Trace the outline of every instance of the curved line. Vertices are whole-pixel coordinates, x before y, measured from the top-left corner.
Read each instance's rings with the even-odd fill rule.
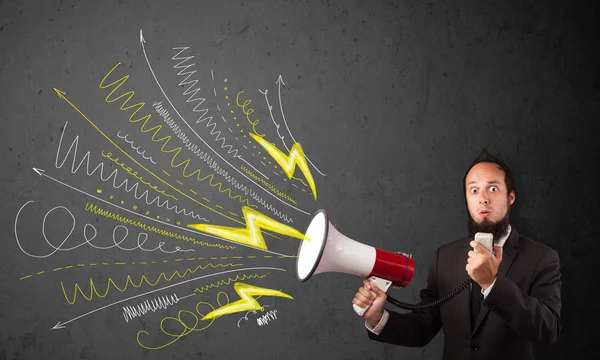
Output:
[[[145,154],[146,150],[140,153],[139,150],[140,146],[139,144],[137,148],[134,148],[133,144],[134,142],[132,139],[131,141],[126,138],[130,135],[128,134],[127,134],[123,137],[122,137],[119,135],[121,131],[119,131],[116,136],[122,139],[126,142],[129,143],[132,148],[132,149],[136,150],[136,152],[144,158],[144,159],[149,160],[154,164],[156,165],[157,164],[152,158],[152,156],[150,156],[146,157]]]
[[[196,234],[205,236],[210,237],[215,239],[232,243],[243,246],[260,251],[273,254],[282,256],[288,258],[293,258],[297,255],[290,255],[279,253],[272,251],[268,250],[264,250],[254,247],[240,243],[237,243],[232,241],[208,234],[175,225],[157,220],[147,216],[140,214],[134,212],[130,210],[111,203],[105,200],[92,195],[85,192],[72,186],[62,182],[49,176],[42,172],[43,176],[44,176],[50,179],[74,190],[110,205],[144,218],[161,223],[162,224],[174,227],[178,229],[188,231]],[[16,230],[16,224],[15,227]]]
[[[149,206],[156,202],[157,208],[165,207],[168,211],[173,211],[178,215],[183,214],[192,218],[209,222],[207,219],[197,214],[192,210],[188,210],[185,208],[179,208],[177,204],[173,205],[169,204],[168,198],[161,204],[161,199],[158,194],[151,202],[148,199],[150,192],[147,190],[138,195],[139,183],[136,181],[128,190],[129,179],[125,178],[120,185],[116,185],[117,179],[118,169],[113,170],[105,179],[103,178],[104,172],[104,162],[100,162],[90,173],[90,150],[85,154],[77,167],[75,167],[77,160],[77,155],[79,135],[76,136],[68,150],[61,164],[58,164],[59,160],[60,150],[62,146],[62,142],[68,122],[66,122],[60,137],[56,154],[55,165],[56,169],[61,169],[67,161],[69,155],[73,150],[73,159],[70,172],[74,174],[80,169],[84,162],[86,162],[85,174],[90,177],[100,168],[99,177],[103,182],[108,182],[112,176],[113,180],[111,186],[116,189],[123,187],[126,193],[131,193],[133,190],[133,196],[138,200],[145,198],[144,201]]]
[[[206,275],[191,279],[186,280],[179,283],[170,285],[165,287],[137,295],[106,305],[102,307],[83,314],[70,320],[66,322],[57,324],[61,326],[98,311],[123,302],[142,296],[159,291],[160,291],[176,286],[193,281],[205,278],[224,274],[226,273],[243,271],[250,270],[268,270],[287,271],[281,268],[265,267],[255,267],[253,268],[246,268],[234,270],[230,270],[212,274]]]
[[[281,98],[281,84],[282,82],[285,86],[280,74],[280,76],[278,80],[279,84],[278,89],[280,109],[282,116],[283,121],[294,143],[297,143],[287,124],[283,110]],[[305,157],[308,161],[321,175],[326,176],[326,175],[319,170],[305,154]]]
[[[44,258],[48,257],[52,255],[58,251],[58,249],[56,248],[47,241],[51,247],[53,247],[55,250],[49,254],[44,256],[34,255],[29,253],[23,249],[19,240],[17,230],[17,223],[21,212],[25,206],[35,201],[31,200],[27,202],[19,209],[19,210],[16,215],[15,220],[14,232],[17,243],[22,252],[31,257],[38,258]],[[69,234],[65,239],[59,246],[59,248],[68,240],[73,231],[75,227],[75,220],[73,216],[73,225],[71,230]]]
[[[243,173],[228,162],[218,153],[203,140],[187,122],[182,116],[173,104],[163,89],[154,73],[149,61],[144,45],[143,45],[145,41],[141,41],[141,45],[149,68],[157,84],[163,95],[180,118],[201,141],[218,156],[225,162],[243,176]],[[274,198],[286,205],[294,209],[307,215],[311,215],[310,213],[289,204],[279,198],[252,180],[247,177],[245,177]],[[142,30],[140,28],[140,35],[142,34]]]
[[[176,246],[174,251],[163,250],[162,246],[165,242],[159,242],[159,245],[154,249],[146,249],[142,247],[147,241],[147,234],[143,233],[138,234],[137,242],[138,246],[130,249],[119,246],[127,237],[129,232],[127,227],[120,225],[116,226],[113,230],[113,241],[114,245],[104,247],[95,245],[91,243],[97,235],[97,231],[95,227],[89,223],[85,223],[83,236],[84,238],[84,242],[70,248],[63,248],[62,245],[66,243],[72,234],[75,227],[76,222],[75,218],[69,209],[63,206],[57,206],[48,211],[44,217],[42,225],[42,235],[47,244],[55,250],[46,255],[34,255],[29,253],[22,248],[18,235],[17,228],[18,220],[21,212],[25,206],[35,201],[31,200],[23,205],[16,214],[14,231],[15,233],[15,238],[19,247],[23,253],[31,257],[38,258],[46,258],[53,255],[58,251],[71,251],[85,244],[87,244],[95,249],[106,250],[116,247],[122,250],[128,251],[139,250],[150,252],[160,250],[164,253],[171,254],[177,252],[181,252],[196,251],[193,249],[182,249],[178,246]],[[70,215],[73,221],[73,225],[71,230],[65,239],[58,246],[54,246],[48,239],[45,232],[45,225],[47,216],[57,208],[62,208]],[[124,228],[126,232],[125,236],[118,242],[115,237],[116,229],[120,227]],[[88,239],[86,231],[89,225],[94,229],[94,236]],[[142,234],[146,235],[143,242],[140,243],[140,237]]]

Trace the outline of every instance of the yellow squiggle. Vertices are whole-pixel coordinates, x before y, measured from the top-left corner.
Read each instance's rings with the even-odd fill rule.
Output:
[[[203,293],[203,292],[213,288],[217,288],[222,285],[229,285],[231,281],[242,281],[246,279],[254,279],[258,278],[261,279],[267,276],[266,274],[264,275],[253,274],[249,275],[244,274],[240,278],[237,274],[235,278],[229,278],[225,280],[221,280],[215,283],[212,283],[195,289],[194,292],[196,292]]]
[[[198,324],[200,321],[196,314],[188,310],[180,310],[178,313],[177,318],[173,317],[166,317],[161,320],[160,325],[160,329],[162,333],[173,338],[173,340],[163,345],[155,347],[147,346],[143,344],[140,338],[140,334],[150,335],[147,331],[143,330],[138,331],[136,338],[138,344],[143,348],[149,350],[160,350],[176,342],[183,337],[188,335],[194,331],[203,331],[212,325],[215,320],[214,318],[207,322],[205,326],[197,328]],[[181,325],[183,330],[178,334],[172,333],[164,328],[164,322],[167,320],[171,320]],[[214,311],[215,309],[209,302],[197,302],[195,309],[197,314],[203,317],[204,315],[199,309],[199,305],[205,305]],[[182,318],[182,314],[189,314],[193,319],[193,325],[191,326],[186,323]]]
[[[247,107],[251,104],[251,100],[247,100],[242,104],[239,103],[239,97],[244,91],[242,90],[236,94],[236,103],[238,107],[240,107],[245,116],[247,120],[252,126],[254,133],[259,136],[263,136],[266,134],[259,134],[255,128],[258,123],[259,123],[259,119],[256,119],[254,122],[250,120],[249,115],[251,115],[254,111],[254,109],[252,109],[246,110],[246,106]]]
[[[106,297],[110,290],[111,286],[120,292],[125,292],[130,284],[134,287],[137,288],[141,287],[144,282],[151,287],[156,286],[161,279],[165,281],[171,281],[176,276],[182,278],[189,274],[193,274],[199,269],[204,270],[209,267],[214,268],[223,267],[221,268],[230,267],[236,267],[244,265],[242,264],[234,264],[230,263],[226,264],[215,264],[209,263],[205,266],[199,265],[193,270],[189,268],[182,274],[176,271],[170,276],[167,276],[164,272],[159,275],[154,282],[147,279],[146,275],[142,275],[137,286],[134,282],[130,275],[128,275],[122,288],[117,285],[112,278],[108,279],[106,288],[104,294],[99,293],[92,278],[90,278],[90,291],[89,296],[86,295],[79,285],[80,284],[75,283],[73,299],[71,300],[66,293],[63,281],[61,283],[61,287],[66,301],[71,305],[75,303],[77,299],[77,293],[80,293],[86,300],[90,301],[96,294],[96,297],[102,298]]]
[[[148,169],[141,164],[132,157],[109,137],[90,119],[69,100],[65,95],[66,93],[54,87],[54,90],[60,98],[66,102],[72,107],[85,119],[93,126],[95,130],[99,132],[103,137],[124,154],[128,157],[135,163],[150,174],[160,181],[185,197],[199,205],[224,217],[238,223],[242,224],[240,221],[222,213],[202,203],[168,183]]]
[[[111,158],[113,152],[109,152],[105,154],[105,150],[102,150],[102,156],[114,162],[124,170],[144,184],[158,193],[163,195],[167,197],[170,197],[176,200],[179,200],[176,197],[167,193],[162,190],[158,190],[158,188],[156,185],[152,185],[148,182],[144,181],[141,176],[138,176],[138,171],[132,172],[132,167],[125,167],[124,163],[119,163],[119,158]]]
[[[281,197],[288,200],[294,204],[298,203],[292,198],[281,191],[277,189],[271,184],[267,182],[267,181],[256,175],[244,166],[241,166],[241,170],[242,170],[252,178],[262,183],[269,188],[272,192]]]
[[[293,176],[291,176],[290,179],[296,180],[301,182],[305,187],[309,187],[310,186],[301,179],[302,178],[297,178]]]
[[[88,203],[86,203],[85,210],[120,222],[138,227],[146,231],[154,232],[154,233],[165,236],[178,239],[192,242],[193,244],[208,247],[213,247],[230,250],[236,247],[228,245],[215,244],[203,241],[199,241],[195,238],[179,234],[152,226],[148,225],[136,220],[131,219],[101,208],[99,206]]]
[[[220,310],[223,312],[224,308],[231,312],[235,307],[239,311],[246,311],[241,309],[240,302],[244,302],[250,297],[248,303],[252,303],[252,307],[257,310],[262,308],[256,299],[262,296],[279,296],[293,299],[292,297],[280,291],[264,288],[254,286],[236,282],[233,286],[243,299],[230,304],[228,295],[222,291],[217,294],[217,302],[221,308],[216,309],[213,305],[207,302],[198,302],[195,307],[195,313],[188,310],[179,310],[177,317],[166,317],[161,320],[160,325],[160,329],[162,333],[172,338],[172,340],[162,345],[154,347],[144,345],[141,340],[141,334],[150,335],[148,331],[142,330],[138,331],[136,338],[139,345],[143,348],[149,350],[156,350],[163,349],[195,331],[203,331],[212,325],[218,316],[214,314]],[[166,320],[172,321],[181,326],[181,331],[178,333],[172,333],[163,326]],[[211,311],[205,315],[199,309],[199,305],[206,305]],[[191,323],[186,323],[182,317],[182,313],[190,316]],[[205,326],[199,327],[200,319],[204,320]],[[225,301],[221,301],[221,296],[223,296]],[[169,328],[175,328],[172,324]],[[256,296],[256,298],[251,298],[251,296]],[[258,303],[258,308],[255,307]],[[200,315],[200,318],[196,315]]]
[[[201,178],[201,173],[199,168],[186,175],[187,166],[191,163],[189,158],[175,165],[176,158],[183,149],[182,147],[177,147],[170,150],[164,150],[171,139],[170,134],[159,139],[155,139],[162,128],[162,125],[157,125],[145,130],[145,127],[151,117],[151,113],[138,119],[133,118],[144,106],[146,102],[139,102],[135,104],[127,106],[128,102],[132,99],[135,93],[133,90],[120,95],[115,98],[111,99],[111,97],[128,79],[130,75],[126,75],[119,79],[107,85],[103,85],[107,78],[121,63],[119,62],[106,74],[100,83],[99,87],[103,89],[114,87],[109,93],[105,99],[106,102],[111,103],[116,101],[126,96],[126,98],[118,109],[124,111],[136,108],[129,118],[129,122],[134,123],[143,121],[140,131],[146,133],[154,131],[151,137],[151,141],[156,143],[163,142],[160,150],[164,153],[174,153],[170,164],[172,168],[177,168],[183,165],[182,175],[187,178],[196,175],[197,180],[202,181],[209,179],[208,182],[211,187],[217,187],[219,192],[226,193],[229,198],[236,199],[241,203],[245,203],[249,206],[258,207],[255,205],[251,205],[248,199],[243,199],[240,195],[232,196],[230,188],[222,189],[224,183],[220,182],[213,184],[214,174],[211,173]]]

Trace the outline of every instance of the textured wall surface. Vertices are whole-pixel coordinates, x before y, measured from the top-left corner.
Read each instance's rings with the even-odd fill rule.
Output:
[[[462,178],[472,160],[484,147],[507,163],[516,175],[517,196],[510,220],[520,233],[557,249],[562,263],[563,328],[558,344],[537,350],[540,359],[593,358],[594,326],[600,320],[593,300],[598,246],[598,156],[600,97],[597,7],[536,1],[84,1],[5,1],[0,1],[0,231],[0,359],[273,359],[439,359],[444,341],[441,333],[425,348],[402,348],[369,341],[361,319],[352,312],[351,301],[362,279],[346,274],[321,274],[302,284],[294,276],[298,238],[264,236],[270,253],[190,232],[185,225],[207,221],[215,225],[243,227],[242,205],[254,204],[257,210],[303,232],[313,212],[324,207],[339,231],[368,245],[414,254],[416,275],[408,288],[389,292],[399,300],[415,303],[425,282],[426,269],[437,247],[467,234]],[[231,284],[235,275],[247,275],[243,283],[284,292],[294,299],[267,295],[257,299],[263,309],[224,315],[213,322],[198,320],[210,310],[239,299]],[[316,185],[316,201],[300,169],[291,180],[248,134],[262,134],[286,154],[295,141],[301,144]],[[124,307],[177,295],[177,302],[125,322]],[[147,189],[149,197],[140,199],[124,190],[135,182],[140,175],[138,195]],[[219,168],[250,188],[250,194],[237,189]],[[206,154],[199,156],[184,147],[192,143]],[[175,134],[175,125],[184,131],[188,140]],[[165,119],[159,110],[166,109],[173,120]],[[184,146],[176,157],[169,150]],[[146,237],[145,250],[136,248]]]

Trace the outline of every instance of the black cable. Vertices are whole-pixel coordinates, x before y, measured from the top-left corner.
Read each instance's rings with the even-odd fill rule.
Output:
[[[455,297],[470,285],[473,279],[468,278],[455,289],[450,293],[444,297],[438,300],[428,304],[409,304],[401,302],[389,296],[387,297],[387,301],[397,307],[407,310],[419,310],[426,309],[442,305]]]

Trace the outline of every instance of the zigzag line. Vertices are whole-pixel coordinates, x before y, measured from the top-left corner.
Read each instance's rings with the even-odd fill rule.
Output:
[[[114,102],[124,97],[127,97],[120,106],[120,110],[124,111],[136,108],[129,118],[129,122],[136,123],[143,121],[140,130],[145,133],[154,131],[151,137],[152,142],[158,143],[163,142],[161,148],[161,152],[168,153],[175,153],[171,160],[171,166],[175,168],[179,167],[183,165],[182,175],[185,177],[190,177],[197,173],[196,177],[199,181],[203,181],[208,178],[209,185],[213,187],[217,187],[219,192],[223,193],[227,193],[228,197],[232,199],[237,199],[241,203],[245,203],[249,206],[256,207],[256,205],[250,205],[248,199],[242,199],[240,195],[234,196],[231,195],[231,189],[222,190],[222,183],[212,184],[214,174],[210,174],[202,178],[200,177],[201,173],[199,168],[187,175],[185,173],[190,162],[189,158],[175,165],[175,160],[178,154],[182,151],[182,147],[177,147],[170,150],[164,150],[171,139],[171,136],[166,136],[159,139],[155,139],[162,128],[162,125],[157,125],[148,129],[144,129],[151,117],[151,113],[138,119],[132,119],[144,106],[146,102],[141,102],[131,105],[127,105],[134,95],[135,91],[129,91],[112,99],[110,98],[128,79],[130,75],[126,75],[119,79],[107,85],[103,85],[105,80],[120,63],[108,72],[102,80],[99,86],[103,89],[115,86],[107,96],[105,102]]]
[[[148,225],[136,220],[133,220],[115,213],[103,209],[96,205],[86,203],[85,210],[93,213],[99,215],[141,228],[145,231],[150,231],[163,236],[189,241],[196,245],[214,248],[225,249],[229,250],[235,248],[234,246],[215,244],[203,241],[199,241],[195,238],[183,235]]]
[[[193,109],[194,112],[198,112],[203,111],[203,115],[198,118],[196,123],[200,123],[206,121],[205,127],[210,129],[211,126],[210,135],[215,135],[215,140],[217,143],[222,140],[220,146],[222,149],[228,147],[227,154],[233,154],[234,159],[235,158],[241,159],[241,155],[238,154],[239,149],[233,147],[234,144],[226,145],[226,139],[221,135],[221,131],[216,129],[217,125],[212,116],[206,118],[202,118],[208,113],[209,109],[196,110],[205,100],[204,98],[192,98],[200,91],[199,87],[193,90],[192,89],[198,82],[197,80],[187,81],[197,70],[185,72],[188,68],[195,65],[194,63],[186,65],[182,65],[187,61],[194,58],[194,56],[180,57],[176,57],[186,50],[190,47],[177,47],[172,50],[177,50],[182,49],[176,55],[172,57],[172,60],[183,60],[172,67],[175,69],[182,69],[176,74],[180,76],[187,76],[178,84],[181,86],[191,84],[184,92],[183,95],[191,94],[186,102],[199,102]]]
[[[122,183],[117,186],[117,179],[118,169],[114,169],[110,175],[105,180],[104,175],[104,162],[100,162],[98,166],[91,171],[90,170],[90,150],[85,154],[80,163],[76,166],[78,147],[79,135],[76,136],[60,165],[59,164],[59,155],[65,130],[67,126],[66,123],[61,135],[55,161],[55,167],[58,169],[62,168],[67,160],[67,159],[73,150],[73,159],[71,167],[71,173],[75,174],[80,169],[84,162],[86,163],[86,174],[91,177],[99,168],[99,177],[103,182],[107,182],[111,177],[113,178],[112,185],[116,190],[124,186],[125,192],[129,193],[133,191],[133,196],[138,200],[144,198],[144,202],[148,205],[156,204],[157,207],[165,207],[168,211],[173,211],[178,215],[182,213],[193,218],[207,222],[209,221],[194,212],[195,211],[189,211],[184,208],[180,209],[177,205],[170,206],[168,198],[161,203],[160,196],[156,196],[151,202],[148,198],[150,192],[147,190],[138,195],[138,189],[139,183],[135,182],[130,188],[127,187],[129,183],[129,179],[124,179]]]
[[[199,269],[203,270],[209,267],[215,268],[220,267],[233,267],[242,266],[242,264],[218,264],[214,265],[210,262],[206,266],[198,265],[194,270],[188,269],[182,274],[176,271],[170,276],[168,278],[164,272],[160,274],[154,282],[149,281],[145,275],[142,275],[138,284],[136,285],[131,278],[129,274],[122,289],[110,277],[108,280],[106,289],[103,295],[99,293],[94,283],[93,279],[90,278],[90,292],[89,296],[86,295],[79,285],[75,282],[74,295],[72,300],[67,296],[63,282],[61,282],[61,287],[66,301],[71,305],[75,303],[77,299],[77,293],[80,293],[86,300],[90,301],[96,294],[96,297],[102,298],[106,297],[110,290],[111,286],[120,292],[125,292],[130,284],[135,288],[139,288],[144,283],[150,286],[156,286],[161,279],[165,281],[171,281],[176,275],[180,278],[184,277],[189,273],[194,273]]]
[[[228,278],[227,280],[223,280],[219,281],[216,283],[209,284],[200,288],[196,288],[194,291],[195,293],[197,292],[202,293],[205,291],[207,291],[212,288],[216,288],[222,285],[227,285],[231,283],[232,280],[234,282],[238,281],[242,281],[246,279],[254,279],[259,278],[261,279],[267,276],[266,274],[264,275],[253,274],[249,275],[243,274],[241,278],[240,278],[237,274],[235,278]]]
[[[263,183],[266,186],[274,193],[279,196],[286,199],[295,204],[296,204],[296,201],[292,198],[286,194],[277,189],[271,184],[266,181],[260,177],[256,175],[244,166],[241,166],[241,169],[245,172],[251,177],[256,180]]]
[[[215,160],[206,152],[201,151],[197,145],[192,143],[187,136],[175,122],[169,113],[168,110],[163,107],[161,102],[155,102],[153,105],[158,114],[163,118],[164,122],[168,125],[177,137],[184,143],[185,147],[191,151],[203,161],[207,163],[214,171],[217,175],[224,177],[226,181],[230,183],[235,189],[241,190],[244,194],[248,195],[254,200],[261,204],[266,208],[271,211],[278,217],[289,223],[294,221],[286,215],[267,203],[259,194],[249,189],[247,185],[238,181],[225,170],[219,166],[216,160]]]

